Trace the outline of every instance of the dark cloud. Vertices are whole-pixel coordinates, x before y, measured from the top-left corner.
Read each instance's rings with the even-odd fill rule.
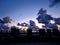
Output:
[[[17,26],[20,26],[20,23],[17,23]]]
[[[9,29],[9,27],[3,24],[0,24],[0,30],[8,31]]]
[[[54,29],[58,27],[57,26],[56,24],[60,24],[60,18],[55,18],[51,16],[44,12],[44,10],[42,11],[43,10],[38,10],[43,13],[39,13],[37,18],[38,22],[39,23],[41,23],[45,24],[46,28],[50,28]],[[50,23],[50,20],[54,20],[56,22],[54,24]]]
[[[55,18],[56,25],[57,24],[59,24],[60,26],[60,18]]]
[[[52,0],[50,6],[51,7],[55,6],[56,4],[60,3],[60,0]]]
[[[9,28],[9,27],[5,25],[1,25],[1,28],[4,30],[8,30]]]
[[[0,19],[0,23],[3,23],[3,20]]]
[[[25,23],[21,23],[20,26],[28,26],[28,24],[24,22]]]
[[[41,23],[48,24],[49,20],[52,20],[53,19],[50,15],[46,14],[45,15],[41,15],[37,17],[38,22]]]
[[[3,19],[0,19],[0,23],[5,23],[3,24],[7,23],[11,23],[12,19],[9,18],[11,17],[6,16],[8,17],[4,17]]]
[[[7,23],[11,23],[12,19],[9,18],[11,17],[6,16],[8,17],[4,17],[3,19],[0,19],[0,30],[9,30],[9,28],[7,24]],[[6,24],[6,25],[5,26],[5,24]]]
[[[4,23],[11,23],[12,19],[11,20],[9,16],[3,18]]]
[[[29,22],[31,26],[35,25],[35,22],[31,20]]]
[[[47,10],[43,10],[43,8],[41,8],[38,13],[38,15],[45,14],[47,13]]]
[[[46,28],[53,29],[57,29],[57,25],[56,24],[52,24],[50,23],[46,25]]]
[[[36,31],[39,29],[38,26],[36,26],[35,22],[31,20],[30,20],[29,24],[30,22],[29,28],[33,30],[37,30]]]
[[[39,16],[36,18],[40,24],[41,23],[47,24],[49,21],[49,20],[53,20],[53,17],[49,16],[51,15],[45,14],[48,12],[45,13],[43,9],[43,12],[40,8],[39,12],[42,12],[43,14],[40,13],[38,14]],[[41,15],[39,15],[39,14],[40,14]]]

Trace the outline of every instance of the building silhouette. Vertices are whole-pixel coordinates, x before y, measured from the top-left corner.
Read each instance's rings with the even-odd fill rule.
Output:
[[[50,37],[51,37],[52,32],[51,31],[50,29],[47,29],[47,36]]]
[[[30,36],[32,35],[32,29],[28,29],[27,31],[27,35]]]
[[[53,35],[58,36],[59,36],[59,32],[58,29],[53,29]]]
[[[40,36],[44,37],[46,33],[45,30],[46,29],[39,29],[39,36]]]

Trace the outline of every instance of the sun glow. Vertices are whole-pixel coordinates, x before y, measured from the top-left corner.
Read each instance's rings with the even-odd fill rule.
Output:
[[[50,23],[53,24],[56,22],[54,20],[50,20]]]
[[[27,31],[28,27],[26,26],[16,26],[22,30]]]
[[[37,19],[36,21],[35,19],[36,26],[37,26],[41,29],[45,28],[44,27],[42,27],[46,25],[42,23],[38,23]]]
[[[32,30],[32,32],[37,32],[34,30]]]
[[[57,25],[58,29],[59,31],[60,29],[60,25]]]
[[[42,27],[46,25],[41,23],[36,23],[37,26],[41,29],[45,28],[44,27]]]
[[[9,27],[14,26],[18,27],[19,29],[23,31],[28,31],[26,30],[30,27],[28,26],[21,26],[15,25],[18,23],[12,22],[13,23],[9,24]],[[36,20],[34,21],[36,26],[41,29],[45,28],[44,27],[42,27],[46,25],[42,23],[38,23],[38,21]],[[34,30],[33,32],[35,32]],[[29,23],[29,22],[28,21],[28,23]]]

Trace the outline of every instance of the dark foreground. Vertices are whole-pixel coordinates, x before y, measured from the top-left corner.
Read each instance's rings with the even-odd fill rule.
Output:
[[[13,45],[60,45],[60,32],[58,30],[54,30],[52,33],[51,30],[47,30],[47,31],[46,33],[44,29],[42,30],[41,28],[38,33],[32,33],[32,31],[30,30],[27,31],[27,33],[20,33],[18,30],[14,30],[8,33],[8,32],[3,33],[5,32],[0,32],[0,43],[1,45],[3,44],[6,45],[4,44]]]
[[[6,43],[16,43],[29,42],[60,42],[60,36],[56,36],[54,35],[50,36],[46,35],[38,35],[34,34],[36,35],[26,35],[14,36],[10,36],[9,38],[9,34],[7,37],[6,35],[1,37],[0,38],[0,42],[3,43],[3,42]],[[6,37],[5,38],[5,36],[6,36]]]
[[[4,44],[1,43],[0,45],[60,45],[60,43],[58,42],[32,42],[28,43],[2,43]]]
[[[57,38],[53,37],[55,38],[48,37],[42,38],[44,37],[27,37],[23,38],[12,38],[3,40],[1,41],[0,39],[0,45],[60,45],[60,38]]]
[[[37,35],[21,35],[19,36],[15,36],[11,37],[13,36],[9,37],[10,36],[6,37],[2,37],[0,40],[0,45],[60,45],[60,37],[58,36],[52,36],[54,35],[50,36],[46,35],[45,36]]]

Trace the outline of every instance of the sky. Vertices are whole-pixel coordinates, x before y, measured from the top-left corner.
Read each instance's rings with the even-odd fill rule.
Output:
[[[47,13],[51,15],[51,16],[57,18],[55,17],[60,17],[60,8],[59,4],[51,8],[49,7],[50,1],[48,0],[0,0],[0,18],[2,18],[8,16],[13,20],[13,22],[19,23],[18,22],[20,23],[25,22],[29,22],[29,20],[37,21],[36,20],[36,19],[38,15],[37,14],[39,10],[39,9],[43,8],[47,10]]]

